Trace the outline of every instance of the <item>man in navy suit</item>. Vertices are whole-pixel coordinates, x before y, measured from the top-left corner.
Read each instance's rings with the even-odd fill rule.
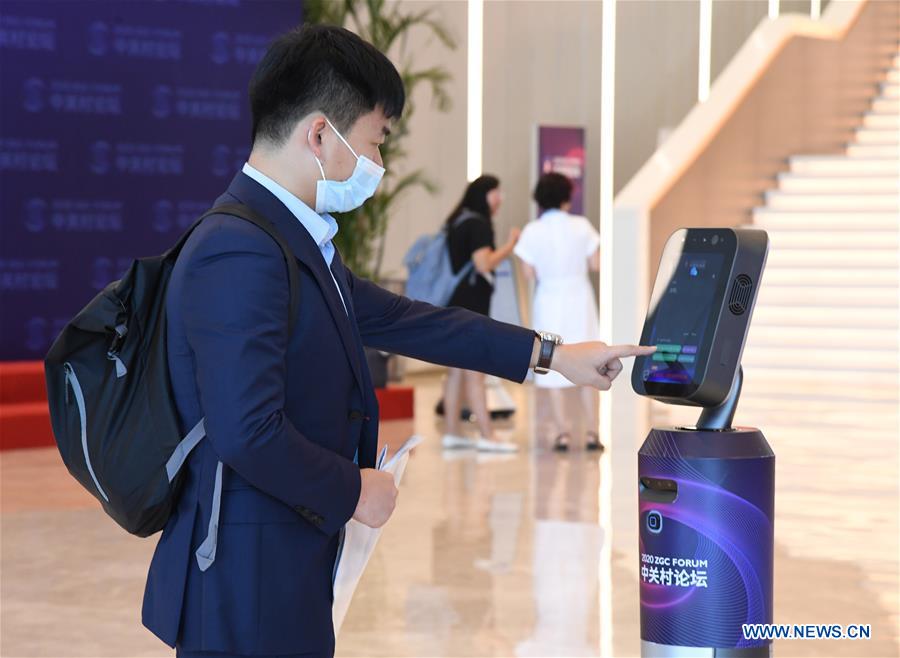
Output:
[[[383,525],[392,514],[397,494],[391,475],[374,470],[379,411],[363,353],[363,345],[440,364],[522,381],[530,367],[553,368],[575,383],[606,389],[621,369],[620,357],[649,353],[653,349],[592,343],[556,346],[556,339],[460,309],[441,309],[390,293],[346,270],[332,243],[339,227],[329,213],[355,209],[373,194],[383,172],[379,150],[405,103],[404,85],[386,56],[350,32],[336,27],[306,26],[278,38],[259,64],[250,86],[254,144],[249,161],[216,203],[245,204],[266,218],[291,249],[299,267],[299,313],[291,319],[288,271],[282,250],[268,234],[249,222],[227,215],[211,215],[193,231],[176,263],[167,292],[167,344],[173,391],[185,430],[205,417],[206,437],[189,457],[183,492],[158,544],[148,575],[143,611],[143,623],[181,656],[333,656],[332,579],[342,528],[352,517],[374,528]]]

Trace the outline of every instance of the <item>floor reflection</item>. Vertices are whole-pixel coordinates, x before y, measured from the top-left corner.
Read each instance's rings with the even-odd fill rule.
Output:
[[[507,385],[519,409],[513,419],[498,425],[524,448],[519,455],[504,458],[441,450],[433,408],[440,391],[440,378],[430,375],[416,378],[416,421],[385,423],[381,438],[394,449],[414,431],[428,439],[410,457],[396,510],[360,584],[337,642],[338,657],[635,656],[639,649],[637,547],[626,531],[637,528],[626,495],[635,484],[637,446],[614,445],[602,456],[584,451],[576,428],[570,454],[549,451],[552,432],[544,415],[540,390]],[[762,423],[778,457],[776,513],[775,620],[780,623],[871,623],[874,637],[868,642],[793,642],[776,644],[776,656],[898,656],[897,435],[859,431],[845,436],[789,427],[748,414],[742,423]],[[123,534],[106,518],[93,499],[67,475],[54,449],[0,454],[2,497],[2,590],[0,656],[172,656],[172,652],[139,626],[143,582],[154,543]]]

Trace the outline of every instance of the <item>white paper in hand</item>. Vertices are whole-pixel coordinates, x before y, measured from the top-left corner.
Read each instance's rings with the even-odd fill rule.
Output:
[[[333,586],[334,595],[333,608],[333,620],[335,635],[338,634],[359,581],[374,550],[383,528],[371,528],[353,519],[345,526],[342,544],[339,548]],[[420,436],[412,435],[391,458],[386,460],[387,446],[383,448],[376,461],[376,469],[393,473],[395,485],[399,486],[409,458],[409,451],[423,441]]]

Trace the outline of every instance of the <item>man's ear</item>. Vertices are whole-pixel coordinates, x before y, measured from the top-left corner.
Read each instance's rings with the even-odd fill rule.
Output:
[[[325,119],[320,115],[311,121],[306,136],[307,142],[309,147],[317,157],[321,158],[322,140],[322,133],[327,125]]]

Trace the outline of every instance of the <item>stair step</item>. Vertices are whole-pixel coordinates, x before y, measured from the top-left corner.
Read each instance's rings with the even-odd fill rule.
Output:
[[[854,287],[879,288],[890,290],[896,294],[900,285],[900,276],[895,268],[876,268],[862,270],[829,268],[767,268],[763,276],[764,286],[785,286]]]
[[[863,120],[863,126],[867,128],[880,129],[898,129],[900,126],[900,116],[894,113],[881,113],[865,112]]]
[[[769,190],[765,193],[766,207],[775,210],[790,210],[809,211],[824,210],[831,211],[848,210],[853,211],[900,212],[900,197],[896,193],[882,194],[812,193],[802,193],[786,192],[779,190]]]
[[[773,426],[786,426],[810,428],[832,427],[846,429],[858,428],[882,433],[897,425],[898,417],[895,400],[868,401],[812,397],[792,397],[750,394],[743,391],[735,418],[737,426],[758,426],[763,428],[767,435]],[[694,425],[699,414],[696,408],[672,406],[655,402],[650,406],[654,425]]]
[[[796,249],[817,250],[822,248],[844,250],[868,249],[895,250],[900,248],[900,231],[894,230],[871,230],[858,232],[835,230],[797,230],[797,231],[774,229],[768,231],[770,242],[772,249]]]
[[[821,371],[774,368],[764,368],[755,366],[745,368],[745,379],[741,398],[759,395],[784,397],[797,396],[811,396],[821,399],[831,399],[839,401],[891,402],[898,399],[897,372],[843,371],[840,376],[826,377]]]
[[[900,419],[896,406],[887,401],[857,401],[849,400],[839,406],[830,400],[821,400],[814,396],[791,398],[761,395],[747,396],[742,394],[739,405],[739,412],[747,411],[755,414],[760,411],[776,414],[789,414],[806,415],[821,422],[835,422],[839,424],[848,424],[863,423],[868,419],[876,417],[880,423],[885,419]]]
[[[766,396],[742,396],[738,408],[738,414],[754,414],[765,413],[802,423],[818,424],[823,423],[852,427],[857,426],[879,427],[883,429],[895,426],[900,418],[896,411],[896,407],[887,400],[870,403],[854,400],[848,400],[837,405],[834,400],[822,400],[818,406],[812,406],[813,400],[789,400],[785,406],[776,406],[778,398]]]
[[[849,157],[877,158],[896,159],[900,158],[900,146],[896,145],[862,145],[852,144],[847,147],[846,152]]]
[[[871,128],[862,128],[857,130],[855,134],[855,141],[859,144],[875,144],[896,146],[900,141],[900,133],[892,127],[883,129]]]
[[[892,194],[897,195],[900,190],[900,178],[888,176],[836,176],[801,174],[785,172],[778,175],[778,183],[780,191],[788,193],[859,193]]]
[[[880,308],[854,309],[853,314],[840,307],[801,307],[797,308],[780,306],[759,306],[755,308],[753,320],[758,326],[775,328],[788,327],[802,327],[814,330],[824,327],[832,327],[899,330],[900,318],[897,308]]]
[[[900,112],[900,99],[888,98],[883,98],[879,97],[874,100],[872,104],[871,111],[879,113],[895,113]]]
[[[753,211],[753,224],[761,228],[775,230],[793,230],[814,229],[856,231],[865,230],[897,230],[900,226],[900,218],[896,212],[848,212],[775,210],[767,208],[758,208]]]
[[[742,364],[747,367],[777,368],[781,367],[808,370],[828,371],[836,376],[845,370],[891,372],[896,375],[900,374],[900,353],[896,348],[896,341],[894,350],[869,350],[853,349],[854,344],[839,349],[835,348],[816,349],[792,347],[748,347],[743,353]]]
[[[802,249],[772,248],[769,253],[767,266],[772,268],[785,267],[811,267],[858,268],[862,269],[890,267],[897,268],[900,264],[900,253],[895,249]]]
[[[769,272],[763,273],[763,284],[759,292],[757,306],[836,306],[848,308],[865,307],[883,307],[892,308],[897,305],[898,289],[889,287],[863,287],[780,285],[773,285],[769,279]]]
[[[882,98],[887,98],[896,99],[900,98],[900,84],[892,81],[885,81],[880,86],[880,94]]]
[[[794,349],[841,349],[851,346],[861,346],[873,351],[879,350],[896,351],[898,344],[896,331],[882,328],[870,329],[861,329],[857,327],[819,327],[813,331],[805,327],[773,327],[752,325],[747,340],[747,349],[790,347]]]
[[[854,431],[850,428],[830,427],[824,424],[807,427],[790,421],[780,424],[766,422],[766,418],[748,416],[747,421],[751,426],[764,425],[765,435],[777,454],[784,455],[788,449],[801,458],[808,457],[812,449],[817,455],[842,443],[859,442],[880,456],[874,456],[870,453],[855,460],[854,467],[868,459],[872,463],[884,459],[885,450],[895,451],[896,431],[890,429],[870,427]],[[834,494],[834,480],[840,478],[842,487],[857,491],[869,491],[873,485],[872,479],[859,468],[847,473],[847,454],[846,449],[834,451],[834,458],[816,468],[814,477],[822,494]],[[890,491],[897,481],[889,475],[881,475],[883,483],[875,486],[883,491]],[[807,500],[813,501],[819,499],[819,493],[810,492],[810,483],[806,482],[800,486]],[[858,511],[858,503],[847,503],[847,514],[851,516]],[[798,490],[792,486],[795,482],[787,482],[780,491]],[[859,529],[869,527],[869,521],[859,520]],[[895,554],[888,548],[884,553],[895,561]],[[894,498],[886,494],[882,499],[886,504]],[[869,511],[874,514],[885,511],[870,507]],[[828,512],[829,518],[836,506]],[[804,537],[810,537],[804,530]],[[827,446],[823,448],[823,442],[827,442]],[[805,444],[806,449],[797,444]]]
[[[812,174],[862,176],[878,175],[895,177],[900,174],[900,162],[879,158],[850,158],[843,155],[808,155],[789,157],[790,170],[795,173],[802,174]]]

